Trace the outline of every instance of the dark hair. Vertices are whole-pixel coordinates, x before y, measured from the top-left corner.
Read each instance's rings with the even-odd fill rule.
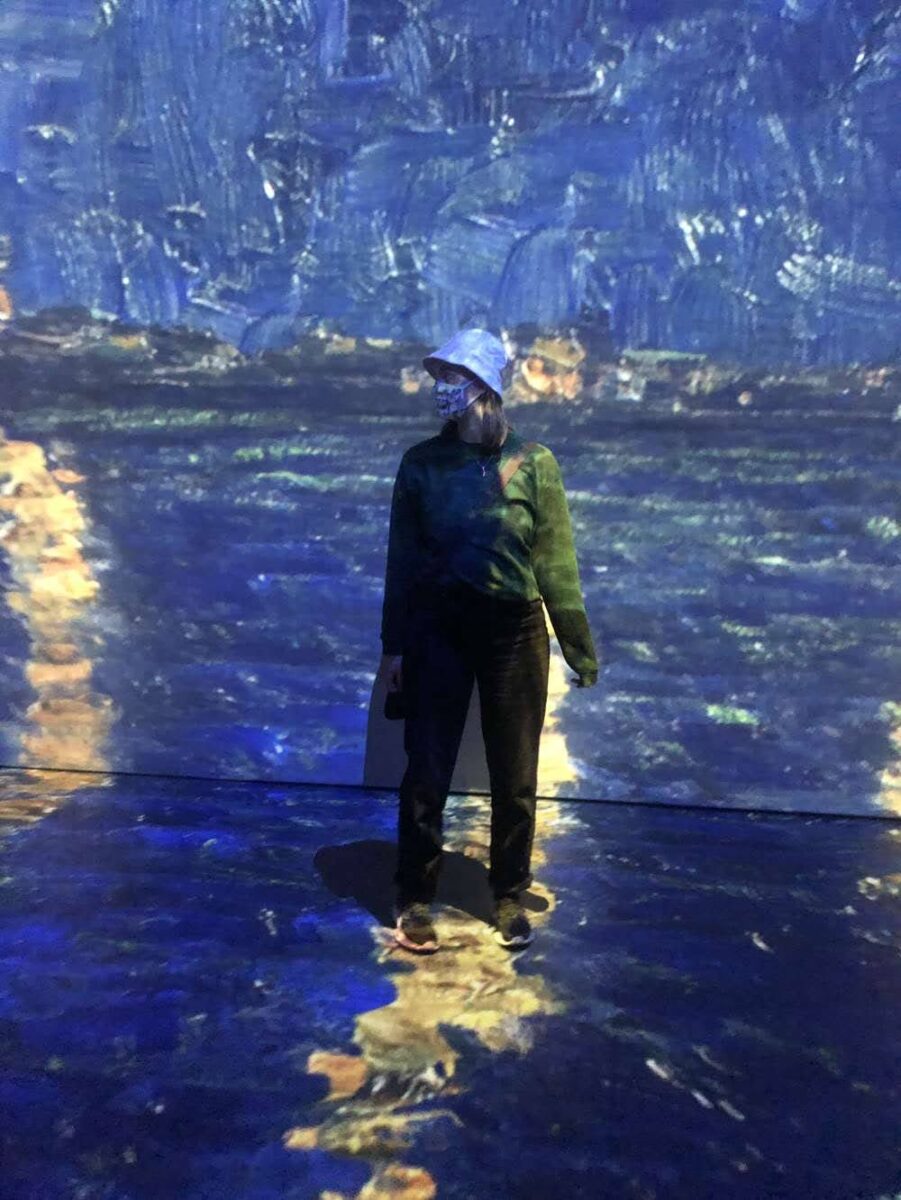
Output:
[[[482,421],[480,444],[485,448],[496,449],[502,445],[509,428],[509,423],[504,412],[501,396],[492,389],[487,389],[480,398],[485,405]],[[446,436],[452,431],[456,431],[457,419],[449,418],[442,427],[441,434]]]

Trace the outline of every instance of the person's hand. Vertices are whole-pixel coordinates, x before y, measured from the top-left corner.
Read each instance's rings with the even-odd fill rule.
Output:
[[[577,687],[582,688],[595,686],[597,682],[597,673],[593,673],[587,674],[570,676],[570,683]]]
[[[385,668],[388,691],[393,692],[402,690],[402,655],[383,655],[383,667]]]

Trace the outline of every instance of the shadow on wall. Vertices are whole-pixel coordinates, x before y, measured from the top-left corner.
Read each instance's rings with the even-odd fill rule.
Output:
[[[374,683],[369,707],[362,783],[367,787],[398,788],[406,767],[406,754],[404,748],[404,720],[387,720],[384,715],[384,707],[387,690],[386,665],[380,664]],[[490,787],[481,730],[481,717],[478,688],[475,684],[450,789],[451,792],[490,792]]]

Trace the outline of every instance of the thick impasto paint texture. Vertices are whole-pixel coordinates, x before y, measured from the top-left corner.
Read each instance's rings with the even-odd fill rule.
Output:
[[[309,340],[293,354],[232,362],[226,347],[183,338],[71,327],[62,320],[9,332],[0,351],[10,385],[0,459],[3,475],[2,762],[23,765],[349,783],[396,786],[403,766],[399,723],[372,720],[392,486],[403,448],[437,431],[412,348]],[[539,339],[520,352],[507,404],[517,431],[553,449],[566,487],[588,618],[602,667],[595,687],[575,690],[556,641],[539,776],[540,794],[732,807],[885,814],[901,812],[901,664],[901,568],[895,411],[901,398],[897,372],[860,369],[787,378],[699,361],[627,355],[612,364],[579,357],[573,346]],[[459,767],[455,790],[487,790],[487,774],[477,728]],[[372,770],[395,738],[393,767]]]
[[[9,288],[22,310],[74,303],[133,321],[207,328],[247,350],[285,345],[323,320],[342,331],[436,343],[461,322],[552,326],[585,318],[624,345],[662,346],[773,362],[838,363],[897,351],[901,238],[894,186],[901,143],[897,83],[899,32],[896,6],[885,0],[755,0],[743,4],[633,0],[420,0],[5,0],[0,18],[0,232],[11,240]]]
[[[900,223],[897,219],[899,10],[883,0],[3,0],[0,30],[0,1192],[6,1200],[898,1200],[901,725]],[[557,580],[552,650],[526,908],[536,939],[513,955],[491,937],[489,782],[474,697],[445,815],[435,956],[408,955],[392,939],[403,725],[382,715],[388,665],[380,639],[392,490],[404,452],[440,431],[423,356],[472,326],[501,336],[510,359],[503,406],[519,438],[540,444],[558,531],[565,505],[571,546],[543,525],[545,577]],[[511,514],[477,512],[479,496],[500,494],[478,453],[431,512],[471,511],[484,550]],[[523,465],[507,500],[526,506],[532,465]]]
[[[525,954],[510,955],[489,936],[490,897],[484,853],[490,819],[483,800],[456,796],[449,805],[437,917],[444,948],[431,957],[405,955],[392,945],[389,927],[396,813],[394,803],[366,790],[95,777],[61,781],[50,772],[4,776],[0,910],[3,1200],[71,1200],[75,1196],[201,1200],[421,1200],[431,1198],[686,1200],[725,1195],[740,1200],[888,1200],[898,1192],[899,932],[898,826],[887,822],[539,802],[528,910],[537,938]]]
[[[539,788],[543,794],[706,806],[881,814],[901,812],[901,534],[897,446],[900,223],[892,219],[900,124],[891,117],[900,39],[897,12],[870,0],[746,4],[449,0],[6,0],[0,19],[0,760],[7,765],[397,786],[400,728],[378,720],[381,612],[392,488],[404,450],[439,430],[421,358],[461,327],[483,325],[503,336],[511,361],[504,406],[519,435],[554,452],[568,499],[585,607],[601,666],[597,686],[575,690],[555,639]],[[473,736],[455,774],[456,790],[487,790],[485,761]]]

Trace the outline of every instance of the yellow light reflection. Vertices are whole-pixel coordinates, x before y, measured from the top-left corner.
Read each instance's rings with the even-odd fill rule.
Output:
[[[35,443],[8,439],[0,429],[0,514],[7,518],[0,533],[0,548],[8,560],[11,585],[4,595],[7,605],[19,618],[28,636],[28,657],[22,669],[36,696],[23,715],[15,766],[54,769],[50,772],[30,772],[5,779],[0,821],[37,820],[59,806],[73,790],[108,783],[77,772],[108,770],[107,743],[114,712],[111,699],[92,688],[92,662],[85,653],[77,624],[96,599],[100,588],[81,550],[86,521],[76,489],[84,477],[66,468],[49,469],[43,449]]]
[[[469,1030],[489,1050],[528,1052],[534,1035],[528,1017],[565,1012],[565,1006],[539,974],[519,975],[510,953],[494,942],[486,925],[457,909],[447,908],[436,912],[442,947],[438,954],[420,957],[395,949],[389,931],[374,925],[373,936],[397,993],[391,1004],[357,1016],[353,1038],[360,1051],[357,1056],[321,1048],[308,1055],[307,1071],[328,1077],[333,1111],[323,1125],[292,1128],[284,1134],[284,1146],[300,1152],[315,1149],[371,1159],[374,1173],[352,1200],[425,1200],[438,1195],[438,1183],[425,1168],[398,1161],[414,1144],[416,1126],[422,1121],[459,1120],[451,1110],[437,1107],[418,1114],[411,1105],[462,1090],[455,1080],[458,1055],[441,1031],[448,1026]],[[569,689],[568,670],[557,646],[552,642],[547,711],[539,764],[539,795],[555,796],[576,778],[558,716]],[[555,895],[539,881],[550,841],[562,825],[558,806],[538,802],[532,860],[535,881],[529,891],[546,901],[544,913],[529,913],[538,940],[555,906]],[[445,833],[446,850],[482,859],[486,857],[484,807],[478,819]],[[351,1200],[340,1192],[323,1192],[319,1200]]]

